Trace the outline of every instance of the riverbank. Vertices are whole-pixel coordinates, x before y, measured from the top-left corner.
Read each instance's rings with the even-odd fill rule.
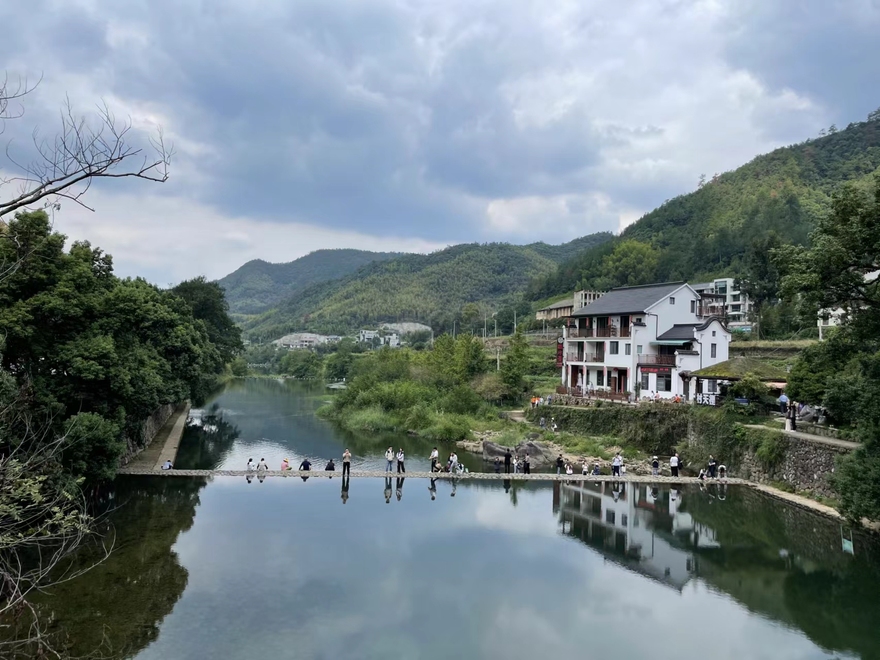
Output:
[[[166,460],[170,460],[174,464],[191,406],[190,402],[186,402],[177,406],[153,438],[149,445],[132,459],[122,470],[129,468],[140,469],[151,467],[159,470]]]

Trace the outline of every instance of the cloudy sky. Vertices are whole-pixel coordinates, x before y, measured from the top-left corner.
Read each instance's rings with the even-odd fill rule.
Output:
[[[113,254],[120,275],[140,274],[161,285],[199,274],[219,278],[253,257],[285,262],[321,247],[424,251],[463,241],[560,242],[600,230],[617,231],[672,196],[695,189],[699,175],[729,170],[772,148],[817,135],[821,128],[861,120],[880,104],[880,0],[254,0],[10,0],[0,3],[0,71],[42,82],[23,102],[25,116],[6,125],[3,139],[21,159],[34,129],[51,136],[65,95],[85,115],[103,100],[121,117],[130,117],[138,139],[161,127],[176,151],[168,184],[125,181],[94,187],[87,198],[95,213],[63,203],[55,225],[73,238],[88,238]]]

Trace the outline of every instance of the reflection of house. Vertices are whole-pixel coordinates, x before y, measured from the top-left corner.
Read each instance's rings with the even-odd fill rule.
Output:
[[[693,397],[689,373],[727,359],[730,333],[719,319],[703,317],[700,297],[687,283],[677,282],[614,289],[585,307],[573,312],[565,327],[562,375],[562,386],[581,392],[593,388],[621,395],[639,388],[643,396],[656,391],[663,399],[681,395],[686,399]]]
[[[718,547],[713,530],[703,525],[695,524],[690,515],[678,511],[681,501],[681,492],[675,489],[661,491],[648,485],[622,482],[599,484],[581,481],[561,484],[560,520],[564,531],[628,568],[681,591],[684,586],[697,571],[697,558],[693,549]]]

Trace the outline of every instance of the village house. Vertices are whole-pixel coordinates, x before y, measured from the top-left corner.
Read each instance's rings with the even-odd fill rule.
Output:
[[[597,300],[574,312],[567,320],[563,338],[562,385],[566,392],[583,395],[591,391],[601,391],[623,396],[629,393],[645,396],[657,392],[661,398],[671,399],[678,395],[688,401],[697,395],[697,381],[692,375],[695,371],[727,360],[731,335],[724,323],[710,313],[711,309],[695,290],[684,281],[613,289]]]
[[[751,331],[751,316],[753,312],[753,305],[748,295],[739,289],[734,278],[717,278],[711,282],[690,285],[701,297],[707,309],[715,316],[724,319],[729,328],[746,331]]]
[[[576,292],[572,298],[567,298],[549,305],[536,311],[536,320],[552,320],[568,318],[574,311],[583,307],[593,302],[602,296],[605,292],[582,290]]]

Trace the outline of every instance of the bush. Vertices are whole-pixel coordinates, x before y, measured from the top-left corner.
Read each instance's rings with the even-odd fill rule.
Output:
[[[73,473],[84,476],[89,480],[108,480],[114,478],[119,459],[126,448],[126,441],[121,437],[120,426],[95,413],[80,413],[69,418],[65,424],[66,446],[64,452],[64,462]]]
[[[452,413],[466,415],[471,415],[476,414],[484,404],[478,394],[464,384],[456,387],[440,399],[437,406],[439,410]]]
[[[437,418],[436,422],[429,427],[420,432],[419,436],[431,442],[454,441],[466,439],[470,437],[470,424],[468,418],[458,415],[447,414]]]
[[[353,411],[346,416],[344,421],[347,428],[351,430],[356,430],[374,432],[393,431],[398,430],[394,418],[378,407],[375,406]]]

